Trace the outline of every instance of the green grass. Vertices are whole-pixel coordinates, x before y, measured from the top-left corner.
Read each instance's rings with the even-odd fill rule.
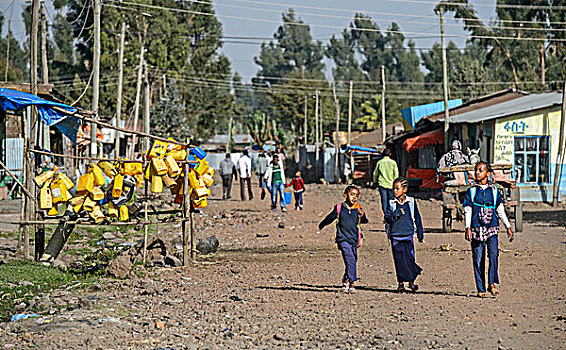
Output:
[[[86,275],[78,275],[42,265],[28,260],[13,260],[6,264],[0,267],[0,319],[4,321],[8,320],[15,312],[15,305],[29,300],[36,296],[64,286],[79,282],[90,284],[97,280],[92,276]],[[24,280],[33,283],[33,285],[20,285]],[[31,311],[38,312],[43,310],[32,310]]]

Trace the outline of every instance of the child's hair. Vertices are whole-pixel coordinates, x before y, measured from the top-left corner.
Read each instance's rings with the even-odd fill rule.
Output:
[[[475,164],[475,169],[477,169],[480,164],[484,164],[485,165],[488,172],[489,173],[493,173],[493,170],[490,163],[486,161],[481,160]]]
[[[359,192],[359,190],[356,186],[352,185],[348,185],[350,186],[347,186],[344,192],[345,195],[349,193],[350,191],[355,189],[356,190]]]
[[[295,176],[300,176],[301,174],[301,173],[298,169],[295,174]]]
[[[404,177],[397,177],[393,182],[393,186],[397,183],[398,183],[404,188],[408,188],[409,182],[408,184],[408,179]]]

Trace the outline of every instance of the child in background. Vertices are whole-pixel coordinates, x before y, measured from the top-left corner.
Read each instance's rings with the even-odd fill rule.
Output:
[[[342,255],[345,266],[345,271],[342,280],[342,288],[344,292],[355,292],[354,285],[357,279],[357,250],[360,244],[359,229],[359,224],[368,223],[368,219],[358,202],[359,194],[358,188],[354,186],[347,186],[344,193],[345,201],[334,206],[332,212],[326,216],[318,226],[320,230],[337,219],[335,240]]]
[[[287,186],[288,187],[293,187],[294,196],[295,202],[295,209],[298,210],[302,210],[303,208],[303,194],[306,190],[305,186],[304,181],[301,177],[301,172],[297,171],[294,178],[291,181]]]
[[[475,173],[476,185],[467,190],[463,203],[465,214],[465,224],[466,228],[465,239],[471,241],[473,265],[478,297],[483,298],[487,297],[485,285],[485,256],[486,246],[489,261],[488,276],[488,291],[494,296],[501,294],[494,284],[499,283],[498,272],[498,247],[499,219],[501,219],[507,229],[507,234],[510,242],[515,238],[505,211],[504,200],[493,183],[488,179],[492,171],[490,164],[481,160],[475,167]]]
[[[418,286],[414,283],[416,278],[421,274],[422,268],[416,264],[413,237],[416,232],[419,243],[423,241],[423,228],[420,214],[415,199],[406,195],[408,187],[408,182],[406,178],[401,177],[394,180],[393,185],[393,189],[394,199],[389,201],[385,214],[386,228],[387,235],[391,242],[392,251],[398,284],[397,291],[402,292],[406,291],[404,283],[408,281],[408,288],[414,292],[418,290]]]

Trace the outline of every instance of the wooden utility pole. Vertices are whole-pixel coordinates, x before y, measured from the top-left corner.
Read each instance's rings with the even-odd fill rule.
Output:
[[[558,200],[560,188],[561,171],[563,166],[565,147],[565,137],[566,117],[566,78],[565,78],[563,90],[563,94],[561,115],[559,135],[558,151],[556,163],[555,168],[554,180],[553,185],[553,205],[555,208],[558,204]]]
[[[308,99],[307,95],[305,95],[304,98],[304,142],[305,146],[306,147],[308,143],[307,140],[308,134],[307,132],[308,128],[307,117]],[[306,148],[305,147],[305,152],[306,152]]]
[[[143,73],[144,57],[145,48],[144,45],[147,27],[148,26],[144,25],[144,34],[143,32],[144,37],[139,39],[141,43],[140,56],[140,60],[137,79],[136,92],[135,100],[134,105],[134,115],[133,130],[136,131],[138,122],[139,112],[140,97],[141,93]],[[129,155],[131,159],[134,159],[134,154],[136,142],[136,136],[135,133],[132,137],[132,142],[130,146],[130,150]]]
[[[333,87],[333,93],[335,108],[336,115],[335,142],[335,181],[337,184],[340,176],[339,165],[339,146],[340,142],[339,133],[339,125],[340,115],[339,106],[339,102],[336,95],[336,87],[334,82]]]
[[[348,134],[347,138],[348,146],[352,145],[351,144],[351,137],[352,117],[352,105],[353,85],[353,81],[349,81],[349,91],[348,110]]]
[[[118,87],[117,96],[116,119],[116,126],[121,127],[120,123],[121,117],[122,100],[123,78],[123,65],[124,61],[125,39],[126,24],[124,20],[121,25],[120,44],[119,50],[118,75]],[[120,155],[120,132],[115,129],[115,156],[117,159]]]
[[[27,109],[23,118],[27,118],[29,113],[29,124],[25,125],[24,133],[29,136],[24,141],[25,168],[24,170],[27,174],[25,186],[32,192],[35,198],[36,193],[36,189],[33,182],[34,170],[33,164],[37,157],[32,157],[29,151],[36,146],[37,134],[37,130],[39,130],[37,115],[37,110],[34,106]],[[32,0],[32,22],[30,38],[30,93],[37,96],[38,54],[39,11],[39,0]],[[35,218],[35,207],[33,202],[27,198],[25,199],[26,211],[25,216],[27,222]],[[24,230],[24,258],[29,258],[29,227],[27,224]]]
[[[232,149],[231,148],[232,144],[233,132],[232,133],[233,125],[233,116],[230,116],[229,122],[228,133],[228,138],[226,146],[226,149],[227,153],[231,153]]]
[[[386,89],[385,72],[385,68],[383,64],[381,67],[382,94],[381,99],[381,105],[382,127],[382,142],[385,146],[386,132],[386,126],[385,105],[385,93]]]
[[[101,51],[100,40],[101,24],[100,20],[101,8],[101,0],[94,0],[94,28],[93,63],[93,75],[92,98],[92,110],[95,114],[94,118],[98,119],[99,90],[100,84],[100,59]],[[96,158],[97,154],[97,126],[95,123],[91,123],[91,146],[90,153],[92,158]]]
[[[449,151],[450,148],[449,143],[449,118],[448,95],[448,80],[447,65],[446,50],[444,28],[444,18],[443,16],[444,10],[442,6],[439,7],[441,39],[442,57],[443,81],[444,105],[444,115],[445,119],[444,124],[444,141],[445,151]]]
[[[5,76],[5,80],[3,81],[7,82],[8,80],[8,73],[10,62],[10,52],[11,32],[11,19],[9,19],[8,22],[8,33],[7,44],[6,57]]]
[[[315,166],[316,178],[318,178],[319,174],[318,175],[319,161],[319,130],[318,126],[319,112],[319,92],[317,89],[315,92],[315,126],[314,124],[315,130]]]
[[[45,13],[45,3],[43,0],[41,3],[41,47],[42,69],[42,76],[43,84],[49,84],[49,70],[48,66],[47,45],[47,23]],[[50,150],[50,127],[47,125],[43,125],[43,138],[42,136],[43,144],[43,148],[46,150]]]

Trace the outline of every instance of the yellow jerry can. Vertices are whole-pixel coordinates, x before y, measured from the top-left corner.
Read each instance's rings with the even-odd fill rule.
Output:
[[[91,166],[92,172],[94,179],[94,185],[99,186],[100,186],[104,185],[106,181],[103,173],[101,169],[94,163],[92,163]]]
[[[143,173],[143,167],[141,162],[125,162],[124,165],[124,175],[129,175],[134,176],[134,175]]]
[[[91,196],[87,196],[83,204],[83,208],[87,211],[92,211],[96,204],[96,202],[89,197]]]
[[[84,195],[80,196],[77,196],[70,199],[70,205],[74,206],[81,205],[84,203],[86,196]]]
[[[156,173],[155,172],[151,164],[148,164],[144,172],[144,178],[146,181],[150,181],[152,176]]]
[[[207,196],[210,194],[210,190],[208,188],[204,187],[199,187],[193,190],[193,192],[198,198],[202,198]]]
[[[39,175],[34,178],[34,181],[38,187],[42,187],[46,182],[52,179],[54,174],[55,174],[55,171],[51,170],[49,170]]]
[[[99,201],[103,199],[104,199],[105,196],[103,191],[97,186],[96,185],[93,189],[92,196],[94,201]]]
[[[104,214],[103,214],[99,205],[95,205],[89,215],[94,219],[95,223],[101,223],[103,220],[104,222]]]
[[[92,173],[88,172],[80,177],[77,186],[77,192],[92,192],[93,187],[94,183],[94,177]]]
[[[170,155],[169,155],[165,158],[165,162],[167,166],[168,170],[168,175],[173,178],[176,178],[181,172],[181,171],[177,163],[174,158]]]
[[[195,188],[199,187],[199,182],[194,171],[190,170],[188,174],[189,186],[191,188]]]
[[[55,205],[50,209],[49,210],[47,214],[49,216],[54,216],[58,215],[58,211]]]
[[[168,175],[166,174],[162,176],[162,179],[164,184],[167,188],[171,188],[175,186],[176,186],[177,182]]]
[[[65,173],[60,172],[59,175],[59,177],[64,184],[66,188],[67,189],[71,189],[75,187],[75,185],[71,179],[64,174]]]
[[[40,193],[40,209],[46,210],[51,208],[53,205],[51,190],[48,183],[47,183],[41,188]]]
[[[197,165],[195,169],[196,171],[199,175],[203,175],[207,173],[209,169],[209,165],[207,161],[205,160],[200,160]]]
[[[148,154],[148,159],[153,159],[151,158],[159,157],[160,158],[164,156],[168,149],[168,147],[169,143],[164,141],[156,140],[155,140],[149,153]]]
[[[207,205],[207,201],[206,197],[203,197],[203,198],[195,200],[192,201],[194,207],[197,208],[205,208]]]
[[[200,178],[204,183],[206,186],[210,186],[212,185],[214,181],[212,177],[207,173],[200,177]]]
[[[111,218],[117,218],[119,217],[119,213],[118,209],[114,204],[113,202],[109,202],[108,216]]]
[[[169,152],[169,154],[170,156],[177,161],[182,161],[186,159],[186,154],[187,156],[186,150],[182,149],[178,149],[180,150],[176,150]]]
[[[161,177],[162,176],[153,175],[151,181],[151,192],[156,193],[161,193],[163,190],[163,181]]]
[[[117,198],[118,198],[121,196],[123,188],[123,177],[121,174],[117,174],[114,178],[114,180],[112,190],[112,197]]]
[[[160,176],[161,176],[167,173],[168,171],[167,165],[165,163],[162,158],[152,158],[151,162],[153,169],[154,173]]]
[[[69,200],[70,196],[68,196],[69,193],[66,187],[63,182],[60,178],[56,178],[58,179],[53,180],[50,185],[53,204],[55,204],[61,202],[65,202]]]
[[[107,177],[111,178],[115,177],[118,173],[117,169],[114,166],[110,161],[100,161],[99,160],[98,165]]]
[[[129,217],[129,213],[128,208],[126,205],[122,205],[119,209],[120,217],[120,221],[128,221]]]

